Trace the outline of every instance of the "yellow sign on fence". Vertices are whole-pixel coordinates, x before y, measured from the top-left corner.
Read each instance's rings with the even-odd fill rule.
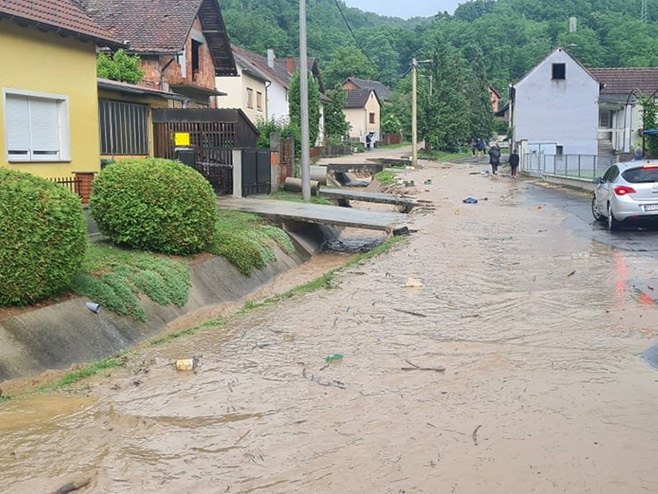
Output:
[[[190,146],[190,134],[186,132],[175,132],[174,135],[174,142],[175,146]]]

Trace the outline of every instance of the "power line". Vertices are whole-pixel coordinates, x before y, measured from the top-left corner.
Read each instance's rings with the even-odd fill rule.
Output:
[[[353,39],[357,46],[364,55],[369,62],[375,67],[377,66],[368,55],[360,44],[355,35],[344,13],[338,0],[335,0],[335,4],[337,7],[348,29],[351,34]]]

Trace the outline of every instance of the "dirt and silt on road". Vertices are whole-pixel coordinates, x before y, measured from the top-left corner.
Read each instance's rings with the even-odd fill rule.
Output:
[[[389,253],[339,274],[335,289],[311,293],[250,314],[226,329],[202,331],[164,346],[148,348],[133,355],[126,370],[115,371],[112,377],[88,383],[86,391],[75,395],[48,395],[5,403],[0,410],[0,492],[48,492],[75,478],[91,479],[82,492],[116,493],[245,492],[501,493],[554,492],[654,492],[658,483],[658,421],[654,420],[658,401],[658,373],[639,357],[658,335],[658,309],[630,288],[628,281],[656,271],[655,259],[617,250],[570,233],[561,222],[564,215],[558,208],[527,199],[527,182],[469,174],[481,168],[467,165],[434,165],[408,174],[419,185],[430,177],[433,184],[419,187],[419,197],[435,201],[435,211],[413,214],[413,235]],[[171,364],[176,357],[200,355],[198,373],[176,373]],[[280,290],[321,268],[309,266],[276,281]],[[468,194],[481,199],[475,206],[461,203]],[[344,359],[327,363],[324,358],[338,352]],[[422,286],[406,287],[409,277],[421,280]],[[316,262],[335,264],[335,255]]]

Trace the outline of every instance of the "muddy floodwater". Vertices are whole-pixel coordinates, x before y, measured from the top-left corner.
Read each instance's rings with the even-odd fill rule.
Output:
[[[309,293],[251,313],[222,329],[208,328],[165,345],[147,346],[131,355],[127,367],[76,386],[76,392],[42,395],[0,404],[0,491],[12,493],[51,492],[73,480],[85,485],[77,492],[110,493],[572,493],[636,493],[658,491],[658,371],[643,358],[658,336],[658,310],[654,299],[634,290],[630,282],[657,275],[658,261],[653,257],[616,249],[568,229],[561,208],[531,199],[532,182],[480,176],[480,166],[433,165],[402,175],[415,182],[419,198],[433,200],[435,209],[411,214],[412,236],[385,255],[341,272],[330,289]],[[261,296],[279,292],[344,261],[338,254],[324,254],[311,264],[276,281]],[[173,360],[198,356],[197,372],[175,372]],[[478,197],[478,204],[461,203],[466,196]]]

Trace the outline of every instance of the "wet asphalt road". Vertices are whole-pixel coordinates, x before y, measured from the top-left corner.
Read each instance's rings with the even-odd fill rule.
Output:
[[[564,221],[564,226],[577,235],[625,251],[644,254],[658,259],[658,226],[646,225],[639,227],[630,226],[619,232],[612,233],[608,231],[605,225],[597,223],[593,218],[590,207],[591,194],[586,192],[578,192],[567,189],[540,185],[535,185],[528,188],[528,201],[537,204],[545,204],[561,209],[569,215]]]

